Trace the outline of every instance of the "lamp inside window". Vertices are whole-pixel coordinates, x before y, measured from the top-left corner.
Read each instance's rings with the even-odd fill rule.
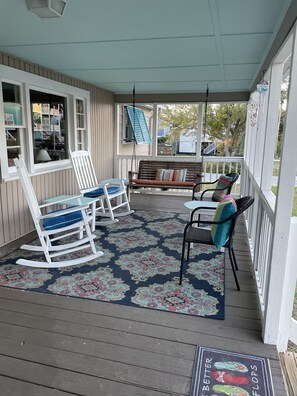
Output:
[[[36,157],[36,161],[37,163],[41,163],[48,162],[52,160],[50,156],[49,155],[48,151],[44,148],[40,148],[38,152]]]

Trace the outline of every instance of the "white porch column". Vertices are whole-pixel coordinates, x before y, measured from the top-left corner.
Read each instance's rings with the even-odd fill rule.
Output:
[[[264,93],[260,93],[259,100],[259,111],[256,135],[256,142],[254,162],[254,177],[260,185],[260,179],[262,171],[263,157],[264,145],[266,129],[267,117],[268,99],[269,93],[268,92]]]
[[[202,139],[203,121],[203,105],[204,104],[200,103],[198,105],[198,122],[196,140],[197,138],[196,151],[196,160],[197,162],[201,161],[201,143]]]
[[[158,114],[158,106],[155,102],[153,105],[153,116],[152,135],[152,157],[153,159],[157,157],[157,144],[158,144],[157,140],[157,136]]]
[[[264,331],[263,337],[265,343],[277,345],[279,350],[281,351],[286,349],[286,339],[287,307],[288,297],[294,293],[289,279],[292,275],[289,269],[287,253],[291,220],[291,214],[297,165],[297,159],[296,150],[297,144],[296,121],[297,91],[297,58],[296,25],[293,40],[292,60],[286,120],[285,125],[280,166],[280,172],[275,211],[275,226],[273,236],[271,260],[271,270],[270,274],[268,295],[265,314]]]
[[[282,76],[283,72],[283,67],[282,63],[278,64],[272,64],[271,71],[269,93],[268,106],[266,126],[266,131],[264,145],[262,168],[261,182],[260,186],[263,191],[270,191],[272,183],[273,167],[274,156],[276,141],[278,134],[279,111],[281,91]]]
[[[249,105],[249,113],[247,129],[247,138],[245,152],[245,156],[246,162],[253,174],[254,156],[254,151],[256,136],[257,126],[258,122],[254,125],[252,125],[253,116],[252,114],[253,110],[253,106],[257,102],[259,94],[255,92],[251,94]]]
[[[117,104],[115,104],[114,111],[114,133],[115,137],[114,144],[114,151],[116,155],[114,157],[114,176],[115,178],[119,178],[121,177],[120,172],[120,161],[118,157],[120,152],[120,142],[121,140],[119,124],[119,108]]]

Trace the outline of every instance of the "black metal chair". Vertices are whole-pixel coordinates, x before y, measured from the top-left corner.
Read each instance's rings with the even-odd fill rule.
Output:
[[[194,187],[193,188],[192,196],[192,200],[207,200],[206,193],[209,192],[217,192],[226,190],[226,195],[230,194],[233,186],[236,181],[238,180],[239,176],[239,174],[235,172],[230,173],[223,175],[228,177],[232,179],[230,182],[230,184],[223,188],[219,188],[216,186],[213,188],[208,188],[205,190],[201,192],[201,195],[197,196],[197,190],[199,191],[202,185],[214,185],[219,182],[220,178],[212,182],[202,182],[196,183]]]
[[[199,207],[192,211],[190,221],[186,226],[184,231],[182,251],[180,271],[180,278],[179,283],[181,286],[182,280],[184,263],[185,247],[188,243],[187,250],[187,261],[189,261],[190,247],[190,243],[197,243],[201,244],[214,245],[211,234],[211,229],[199,228],[199,220],[195,221],[193,219],[195,212],[199,211]],[[254,198],[247,196],[235,200],[237,208],[236,212],[222,221],[217,222],[213,221],[203,221],[203,224],[222,224],[232,220],[229,230],[227,240],[223,247],[228,249],[231,265],[235,280],[236,285],[238,291],[240,288],[236,273],[238,269],[233,246],[233,239],[235,232],[235,227],[238,216],[250,207],[254,203]]]

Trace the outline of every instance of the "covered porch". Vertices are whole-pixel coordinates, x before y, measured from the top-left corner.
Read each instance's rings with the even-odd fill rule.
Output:
[[[93,1],[83,25],[80,8],[76,4],[54,28],[29,15],[25,5],[6,0],[6,6],[19,22],[14,25],[21,28],[10,35],[10,20],[2,13],[0,59],[0,76],[2,84],[0,150],[1,169],[0,188],[0,255],[5,254],[31,235],[34,228],[12,161],[14,155],[23,154],[40,202],[50,196],[78,193],[67,151],[90,148],[99,180],[114,177],[126,178],[131,165],[132,146],[119,129],[119,114],[115,107],[132,102],[132,88],[136,84],[138,103],[151,106],[155,114],[160,103],[198,103],[200,116],[198,142],[203,130],[202,118],[206,86],[210,86],[209,102],[248,102],[245,149],[243,157],[217,158],[207,157],[203,159],[203,174],[213,178],[232,169],[241,175],[233,193],[254,196],[255,204],[238,225],[235,248],[239,266],[240,293],[235,290],[228,259],[226,275],[226,319],[219,321],[91,301],[4,288],[0,288],[1,310],[0,390],[6,395],[160,395],[188,395],[196,345],[207,346],[264,356],[270,359],[275,395],[286,395],[278,354],[287,350],[288,341],[297,344],[297,323],[292,314],[297,275],[295,253],[297,234],[296,219],[291,217],[297,166],[296,146],[297,60],[296,28],[297,1],[239,2],[231,0],[223,10],[219,1],[192,1],[188,9],[178,1],[167,1],[157,15],[147,2],[146,19],[138,2],[133,2],[141,17],[137,19],[124,2],[114,1],[108,14],[93,11],[99,2]],[[67,125],[56,150],[47,134],[46,148],[51,155],[50,162],[37,161],[40,139],[30,110],[33,104],[46,104],[38,97],[41,92],[60,102],[68,118],[59,132]],[[131,194],[131,204],[134,209],[183,211],[184,196],[167,196],[155,194]],[[149,130],[153,143],[136,158],[162,158],[157,149],[157,122],[155,117]],[[274,150],[279,142],[281,157],[276,189],[272,189]],[[259,80],[269,82],[269,90],[265,93],[256,92]],[[11,102],[23,110],[14,114],[7,113],[5,104]],[[180,23],[183,8],[194,23]],[[278,121],[285,100],[286,106],[285,123]],[[154,17],[159,17],[158,29],[151,33]],[[191,161],[202,161],[199,149]],[[282,86],[287,84],[286,98],[282,97]],[[145,24],[135,29],[135,18]],[[129,23],[123,23],[123,15],[128,16]],[[160,56],[153,56],[156,45]],[[170,14],[175,24],[165,18]],[[27,28],[28,36],[22,34]]]
[[[5,288],[0,288],[1,309],[0,332],[0,390],[7,395],[88,395],[155,395],[189,395],[196,346],[204,346],[267,357],[270,361],[274,388],[276,396],[285,396],[286,392],[276,347],[263,344],[262,337],[262,329],[247,234],[243,217],[237,224],[235,243],[235,249],[239,267],[238,276],[242,291],[236,291],[228,256],[226,262],[226,313],[223,321],[101,302]],[[183,212],[186,197],[131,194],[131,205],[136,210],[151,210]],[[16,243],[8,248],[17,248]]]

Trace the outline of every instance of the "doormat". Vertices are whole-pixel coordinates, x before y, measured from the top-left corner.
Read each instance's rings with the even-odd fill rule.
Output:
[[[194,365],[193,372],[190,396],[274,396],[269,362],[267,358],[215,349],[202,347],[197,347]]]
[[[179,276],[181,252],[184,228],[188,219],[188,215],[167,213],[154,211],[139,211],[121,218],[117,223],[96,228],[95,233],[97,237],[95,241],[98,250],[102,250],[104,254],[100,257],[87,263],[79,265],[53,269],[27,267],[15,264],[19,256],[34,260],[41,259],[37,252],[32,252],[19,249],[11,253],[0,260],[0,286],[10,287],[34,291],[95,300],[118,304],[140,307],[196,316],[201,316],[214,319],[224,319],[224,255],[213,246],[203,245],[195,245],[191,254],[191,259],[184,272],[183,283],[179,286]],[[76,252],[69,254],[66,258],[76,258]]]

